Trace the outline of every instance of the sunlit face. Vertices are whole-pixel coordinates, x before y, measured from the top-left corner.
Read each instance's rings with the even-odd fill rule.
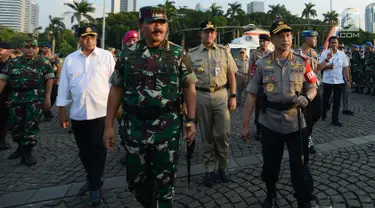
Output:
[[[260,39],[259,38],[259,42],[260,48],[264,49],[268,49],[270,43],[271,42],[266,40]]]
[[[33,45],[27,45],[22,48],[23,55],[27,58],[31,58],[36,56],[39,51],[39,48],[37,46]]]
[[[51,53],[51,52],[50,48],[46,47],[41,47],[41,49],[40,49],[43,54],[47,54]]]
[[[315,36],[313,37],[305,37],[305,42],[309,47],[314,48],[316,47],[317,43],[317,37]]]
[[[11,49],[6,49],[0,48],[0,59],[5,59],[9,57],[12,51]]]
[[[132,38],[128,40],[125,44],[128,48],[129,47],[138,41],[138,38]]]
[[[158,20],[148,23],[143,23],[139,25],[139,28],[141,32],[146,40],[155,43],[159,43],[165,40],[166,38],[167,33],[168,29],[168,22],[164,20]]]
[[[93,35],[87,35],[83,37],[81,37],[79,38],[79,42],[82,49],[85,50],[91,51],[94,50],[97,44],[97,36]]]
[[[200,36],[203,44],[206,45],[210,45],[214,44],[215,40],[216,40],[217,34],[216,30],[210,29],[206,29],[208,30],[204,30],[200,32]]]
[[[337,50],[338,48],[338,44],[339,46],[338,41],[338,39],[331,39],[329,43],[329,47],[333,50]]]
[[[275,46],[275,50],[288,51],[290,50],[292,46],[293,36],[291,31],[282,31],[278,33],[273,35],[271,38],[271,40],[274,46]]]

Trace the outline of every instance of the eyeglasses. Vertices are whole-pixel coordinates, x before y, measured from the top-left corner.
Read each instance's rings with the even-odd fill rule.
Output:
[[[26,45],[28,46],[24,46],[24,48],[29,49],[36,49],[37,47],[38,46],[30,45]]]

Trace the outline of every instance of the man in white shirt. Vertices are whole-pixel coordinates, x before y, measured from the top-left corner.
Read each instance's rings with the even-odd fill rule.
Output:
[[[342,92],[345,85],[349,88],[351,87],[349,79],[349,65],[346,54],[342,51],[338,51],[338,37],[332,36],[329,40],[330,49],[323,52],[319,61],[318,71],[323,70],[323,105],[323,109],[322,120],[325,120],[328,109],[330,97],[333,91],[333,101],[332,120],[332,124],[336,126],[341,127],[342,125],[339,121],[338,117],[340,106]]]
[[[82,163],[87,173],[87,182],[81,189],[79,194],[83,195],[90,192],[90,204],[94,205],[101,203],[101,196],[100,189],[103,183],[101,179],[103,175],[106,157],[106,149],[103,142],[104,125],[107,107],[107,101],[109,93],[110,85],[108,81],[114,69],[115,65],[114,59],[111,53],[97,47],[97,35],[95,27],[82,27],[78,29],[77,34],[81,48],[67,57],[64,62],[60,79],[60,83],[58,91],[57,104],[59,107],[60,121],[62,128],[68,128],[68,118],[65,111],[65,107],[71,102],[69,99],[69,92],[72,96],[72,103],[70,110],[70,118],[72,121],[72,127],[79,151],[79,155]]]

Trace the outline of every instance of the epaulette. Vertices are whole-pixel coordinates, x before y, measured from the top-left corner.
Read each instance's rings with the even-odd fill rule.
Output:
[[[187,51],[192,52],[198,49],[200,47],[198,46],[191,48]]]
[[[217,47],[221,49],[227,50],[227,48],[223,47],[225,46],[219,45],[217,43]]]
[[[301,50],[297,49],[298,50],[294,50],[293,53],[295,56],[298,56],[304,59],[305,60],[309,60],[308,56],[307,58],[305,54],[303,54],[303,52]]]

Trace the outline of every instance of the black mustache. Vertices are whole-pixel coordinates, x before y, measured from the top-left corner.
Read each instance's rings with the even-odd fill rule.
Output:
[[[152,33],[159,33],[160,31],[160,33],[164,32],[160,29],[154,29]]]

